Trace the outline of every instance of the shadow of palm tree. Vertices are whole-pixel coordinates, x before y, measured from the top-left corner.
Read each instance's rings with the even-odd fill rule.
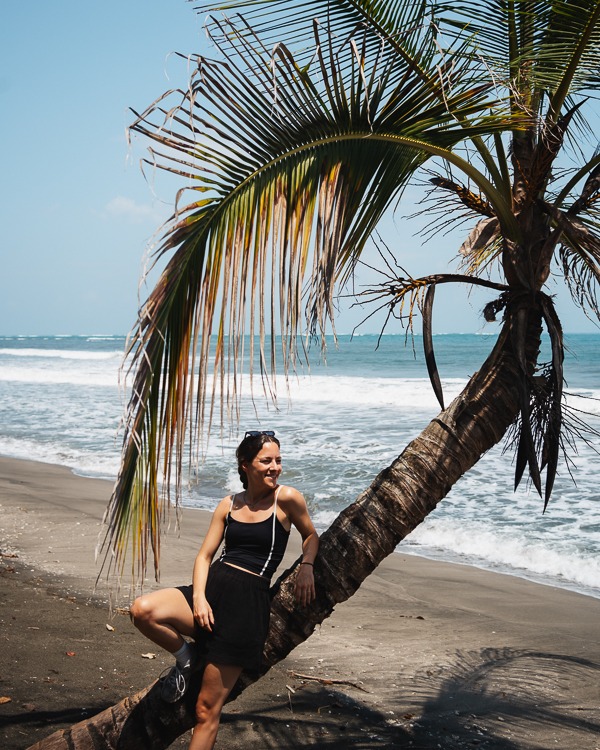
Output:
[[[479,651],[457,652],[452,663],[407,679],[403,674],[394,675],[394,683],[402,686],[401,690],[385,695],[385,712],[374,705],[373,696],[366,700],[361,696],[315,683],[304,684],[292,693],[274,698],[264,693],[250,701],[251,712],[232,704],[223,717],[219,741],[222,746],[257,746],[269,749],[337,750],[394,748],[410,750],[456,750],[474,747],[490,750],[519,750],[557,747],[581,750],[596,750],[600,727],[598,709],[600,664],[587,659],[534,651],[489,648]],[[195,690],[191,689],[185,699],[165,713],[159,688],[156,684],[133,709],[118,735],[116,746],[124,749],[158,747],[187,748],[188,738],[180,736],[189,726]],[[163,743],[156,744],[156,713],[161,715]],[[53,717],[33,714],[29,721],[47,721]],[[586,695],[586,705],[580,705],[575,696]]]
[[[598,714],[598,681],[600,665],[590,660],[550,653],[492,648],[479,652],[457,653],[455,664],[443,668],[436,676],[430,673],[415,681],[410,699],[414,706],[415,714],[412,730],[417,747],[442,747],[447,750],[472,746],[497,750],[521,750],[525,747],[546,747],[551,746],[593,750],[598,747],[597,739],[600,734],[600,718]],[[577,684],[577,695],[586,694],[591,698],[585,705],[579,705],[570,687]],[[431,695],[432,682],[436,677],[442,680],[436,695]]]
[[[222,728],[223,744],[227,747],[226,737],[229,731],[236,734],[241,725],[250,727],[257,747],[276,749],[282,748],[312,750],[347,750],[351,747],[360,750],[371,750],[385,748],[413,748],[411,735],[405,728],[389,723],[389,716],[338,690],[334,690],[314,684],[302,686],[288,701],[287,716],[282,717],[283,702],[278,702],[257,712],[247,713],[232,713],[223,717]]]
[[[600,718],[597,711],[599,664],[590,660],[556,654],[521,650],[488,648],[481,651],[457,652],[453,663],[435,670],[428,670],[408,683],[399,675],[393,680],[405,688],[396,695],[394,718],[341,691],[314,684],[305,685],[292,696],[283,697],[271,704],[265,699],[259,708],[250,712],[232,710],[223,716],[220,740],[226,748],[229,738],[267,749],[340,750],[371,750],[386,748],[413,750],[463,750],[468,747],[495,750],[523,750],[527,748],[554,747],[596,750],[600,727]],[[589,695],[590,699],[584,706],[577,703],[573,695]],[[172,748],[187,747],[187,741],[182,738]],[[284,706],[288,713],[281,718]]]
[[[61,710],[46,711],[34,710],[23,712],[13,713],[6,714],[0,717],[0,728],[12,726],[20,726],[29,724],[43,726],[52,726],[55,724],[74,723],[81,720],[85,716],[92,715],[108,708],[110,704],[103,702],[94,705],[90,708],[83,709],[78,706]]]

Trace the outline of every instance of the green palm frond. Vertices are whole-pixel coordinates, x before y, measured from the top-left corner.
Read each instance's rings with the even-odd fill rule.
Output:
[[[468,3],[442,2],[436,5],[436,15],[443,19],[441,25],[452,39],[454,35],[471,34],[473,39],[471,56],[474,61],[489,66],[500,84],[512,89],[515,105],[538,111],[544,98],[548,99],[553,118],[558,116],[569,94],[584,94],[591,88],[596,88],[600,80],[600,9],[596,0],[553,0],[549,2],[532,2],[528,0],[472,0]]]
[[[233,20],[241,13],[246,27],[259,36],[265,45],[270,47],[283,41],[292,49],[300,65],[304,65],[314,55],[313,22],[329,31],[339,45],[361,28],[366,35],[366,43],[369,48],[378,49],[384,39],[388,45],[387,55],[398,55],[402,58],[414,58],[419,39],[429,23],[431,15],[425,0],[317,0],[297,0],[293,3],[286,0],[220,0],[204,1],[194,6],[200,14],[234,11]],[[226,35],[220,27],[219,41],[225,40]],[[414,59],[415,71],[421,64]],[[212,18],[207,22],[210,29],[214,22]]]
[[[359,31],[365,35],[365,45],[371,54],[377,53],[385,58],[385,62],[402,70],[407,66],[415,77],[428,84],[431,92],[443,93],[437,84],[437,78],[445,73],[445,69],[454,67],[459,59],[470,59],[472,47],[469,38],[454,38],[455,47],[446,45],[441,64],[432,65],[431,61],[440,56],[443,45],[439,38],[436,4],[426,0],[307,0],[291,3],[286,0],[249,0],[238,3],[232,0],[223,2],[205,2],[196,8],[202,12],[240,10],[244,15],[238,28],[252,26],[251,33],[257,31],[266,44],[277,44],[283,41],[293,50],[300,65],[308,65],[313,54],[311,23],[325,29],[339,43]],[[461,76],[472,87],[490,83],[486,69],[479,65],[461,65]],[[473,136],[473,144],[478,151],[495,185],[499,186],[502,180],[494,161],[482,140]],[[225,32],[216,36],[223,42],[228,38]],[[220,26],[212,18],[209,27]],[[462,115],[455,113],[459,121]]]
[[[111,531],[105,541],[106,564],[122,571],[128,543],[139,546],[142,570],[152,549],[158,571],[160,520],[167,506],[171,470],[178,482],[186,453],[185,430],[198,431],[215,417],[219,392],[229,416],[235,416],[246,333],[250,336],[250,367],[257,360],[266,391],[273,391],[278,359],[274,347],[276,329],[283,338],[281,357],[286,371],[294,367],[297,334],[305,314],[308,331],[323,334],[332,315],[335,280],[351,271],[375,225],[418,167],[434,154],[448,158],[485,183],[499,216],[515,221],[502,198],[476,169],[449,149],[466,137],[506,128],[509,115],[489,114],[490,100],[487,87],[470,88],[457,67],[443,75],[421,77],[406,63],[403,74],[381,54],[371,55],[361,34],[338,47],[318,40],[311,69],[300,67],[287,47],[279,44],[271,55],[256,35],[230,27],[221,60],[199,59],[188,89],[171,91],[138,116],[131,129],[152,141],[148,163],[186,179],[193,200],[184,205],[184,191],[155,260],[167,263],[158,283],[143,307],[131,344],[132,368],[136,374],[124,440],[124,458],[109,512]],[[167,495],[160,493],[161,476]],[[211,333],[217,336],[211,350]]]

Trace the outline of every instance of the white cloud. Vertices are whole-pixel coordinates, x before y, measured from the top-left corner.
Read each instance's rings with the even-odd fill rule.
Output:
[[[110,216],[126,219],[135,223],[140,223],[149,220],[156,224],[164,221],[168,212],[165,207],[158,208],[152,205],[139,203],[132,199],[124,196],[118,196],[109,201],[105,209]]]

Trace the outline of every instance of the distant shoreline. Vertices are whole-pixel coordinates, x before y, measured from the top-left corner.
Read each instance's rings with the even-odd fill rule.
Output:
[[[130,335],[130,331],[126,333],[65,333],[61,334],[41,333],[0,333],[0,338],[12,338],[16,339],[37,338],[76,338],[109,339],[120,338],[126,339]],[[337,336],[351,337],[368,336],[396,336],[403,337],[407,334],[404,332],[382,333],[379,331],[362,331],[358,332],[354,331],[341,332],[337,331]],[[498,331],[478,331],[434,331],[433,336],[468,335],[480,336],[483,335],[498,336]],[[592,335],[600,336],[600,331],[596,330],[588,331],[564,331],[562,335],[567,336]],[[415,332],[413,335],[417,338],[422,338],[422,334]],[[333,338],[333,334],[327,334],[327,338]]]

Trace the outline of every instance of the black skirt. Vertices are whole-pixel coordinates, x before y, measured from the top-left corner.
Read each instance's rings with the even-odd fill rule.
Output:
[[[264,645],[268,631],[270,610],[269,580],[217,561],[210,566],[206,587],[206,597],[213,611],[214,621],[212,632],[205,631],[196,622],[195,639],[197,650],[206,662],[239,666],[249,671],[255,672],[259,670]],[[193,611],[193,586],[178,586]]]

